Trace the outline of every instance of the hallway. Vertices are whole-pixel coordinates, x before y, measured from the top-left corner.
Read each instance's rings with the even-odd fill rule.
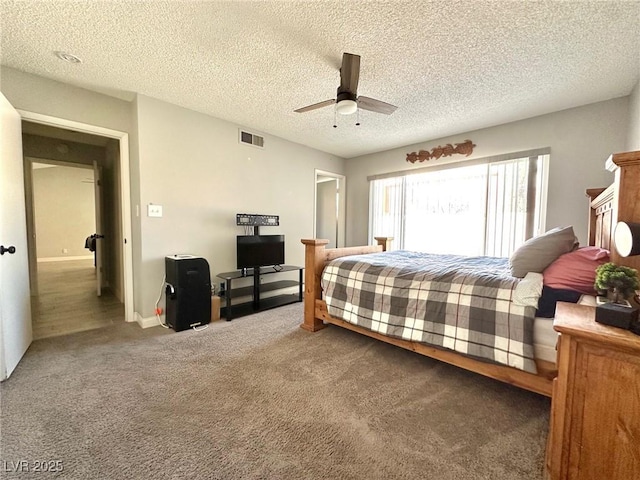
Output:
[[[91,259],[52,262],[41,262],[37,264],[39,295],[31,297],[33,326],[33,340],[61,335],[108,326],[120,322],[124,322],[124,305],[107,289],[103,289],[101,297],[96,296],[95,270]]]

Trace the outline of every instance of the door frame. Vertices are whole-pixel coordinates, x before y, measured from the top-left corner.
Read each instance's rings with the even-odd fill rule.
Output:
[[[95,159],[93,162],[94,196],[95,222],[95,249],[94,254],[96,274],[96,292],[98,297],[102,296],[103,278],[104,250],[103,240],[104,238],[104,215],[102,210],[103,202],[103,192],[101,183],[102,181],[102,168]]]
[[[124,132],[38,113],[17,109],[22,119],[27,121],[81,132],[115,139],[119,141],[120,167],[120,174],[121,210],[120,218],[123,236],[122,252],[123,282],[125,314],[125,321],[134,322],[133,268],[132,244],[131,240],[132,232],[130,170],[129,141],[129,134]]]
[[[313,222],[313,238],[316,238],[317,234],[317,212],[318,202],[317,187],[319,177],[330,177],[338,180],[338,187],[337,192],[339,193],[338,202],[338,219],[337,221],[338,239],[336,247],[346,247],[346,177],[345,175],[319,169],[315,169],[314,186],[314,199]]]

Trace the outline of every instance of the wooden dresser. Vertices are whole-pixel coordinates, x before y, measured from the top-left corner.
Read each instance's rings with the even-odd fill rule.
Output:
[[[558,360],[558,377],[554,381],[549,439],[548,438],[545,478],[555,480],[625,480],[640,479],[640,337],[628,331],[595,323],[595,307],[559,302],[553,327],[560,333]]]

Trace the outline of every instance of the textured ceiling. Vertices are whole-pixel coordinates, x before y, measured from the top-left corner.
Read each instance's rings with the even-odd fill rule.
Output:
[[[131,100],[134,91],[239,124],[259,133],[268,133],[347,158],[517,120],[629,94],[640,75],[640,1],[555,2],[413,1],[302,1],[230,2],[2,1],[2,65]],[[363,111],[360,115],[361,126],[355,127],[355,116],[341,116],[335,129],[333,106],[298,115],[293,109],[335,97],[342,51],[362,55],[359,93],[400,107],[390,116]],[[84,63],[75,66],[55,58],[53,50],[76,54]]]

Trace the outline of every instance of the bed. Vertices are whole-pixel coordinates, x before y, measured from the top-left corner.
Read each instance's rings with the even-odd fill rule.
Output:
[[[403,332],[405,326],[396,328],[382,327],[377,323],[381,315],[389,314],[389,310],[376,312],[374,308],[352,308],[328,307],[327,295],[341,297],[333,292],[323,292],[323,274],[330,261],[337,260],[330,267],[334,272],[328,275],[344,276],[344,263],[356,264],[356,270],[364,268],[357,258],[372,259],[374,264],[380,259],[380,252],[387,252],[392,239],[388,237],[376,237],[377,245],[327,249],[328,240],[319,239],[302,239],[305,249],[305,274],[304,319],[301,328],[313,332],[333,324],[510,384],[550,397],[552,392],[552,383],[557,374],[555,362],[555,344],[557,337],[553,329],[553,319],[534,317],[535,308],[521,312],[533,333],[529,347],[524,347],[524,353],[511,358],[509,353],[503,358],[484,358],[476,353],[463,352],[466,347],[456,349],[437,339],[432,344],[433,337],[426,338]],[[640,151],[611,155],[605,166],[616,175],[614,183],[608,189],[589,189],[586,194],[590,197],[589,244],[612,249],[611,233],[617,221],[640,221],[640,207],[636,199],[636,185],[640,179]],[[622,259],[613,252],[610,260],[637,268],[635,259]],[[386,266],[377,270],[394,270],[406,274],[407,270],[400,267]],[[362,272],[348,279],[351,289],[354,285],[354,280],[370,273]],[[512,295],[514,290],[507,286],[501,295]],[[478,319],[476,310],[476,319],[471,313],[468,323]],[[492,286],[498,291],[503,287]],[[325,277],[325,287],[329,288]]]

